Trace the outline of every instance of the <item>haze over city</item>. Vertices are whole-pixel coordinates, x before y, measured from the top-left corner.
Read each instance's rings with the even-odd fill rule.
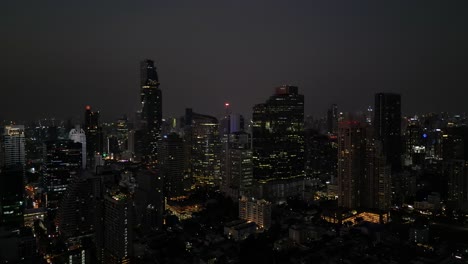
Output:
[[[377,92],[395,92],[403,94],[403,113],[409,114],[435,111],[465,112],[468,60],[467,1],[389,1],[385,2],[365,1],[205,1],[140,1],[136,3],[120,1],[82,1],[78,2],[34,1],[3,1],[0,6],[2,41],[0,45],[0,79],[2,94],[0,98],[0,118],[28,120],[47,117],[67,118],[81,116],[81,109],[88,104],[99,110],[107,121],[123,114],[132,116],[139,107],[138,95],[139,61],[148,58],[154,59],[160,76],[161,88],[164,92],[163,113],[165,117],[182,115],[184,107],[192,107],[198,111],[221,115],[224,102],[230,102],[234,110],[250,117],[252,106],[276,87],[285,84],[299,86],[306,99],[306,115],[322,116],[328,104],[337,103],[342,110],[351,111],[362,110],[373,104],[372,95]]]

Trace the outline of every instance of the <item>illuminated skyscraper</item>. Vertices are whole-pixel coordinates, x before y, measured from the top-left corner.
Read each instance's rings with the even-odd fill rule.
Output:
[[[254,177],[258,180],[263,181],[291,179],[305,176],[305,167],[304,152],[305,148],[304,139],[304,96],[298,93],[298,88],[293,86],[281,86],[276,89],[275,94],[270,97],[265,103],[256,105],[253,110],[253,125],[252,130],[253,136],[254,168]]]
[[[87,161],[86,154],[87,154],[86,147],[86,135],[84,130],[79,127],[81,126],[77,126],[69,132],[69,139],[76,143],[81,143],[82,147],[82,168],[85,169],[86,167],[86,159]]]
[[[147,161],[154,161],[157,159],[158,151],[158,143],[161,139],[162,113],[162,93],[158,86],[160,85],[154,62],[151,60],[144,60],[141,64],[141,118],[142,128],[144,132],[143,137],[144,144],[143,155]]]
[[[375,135],[374,133],[376,139],[382,142],[383,152],[392,168],[392,171],[397,172],[401,170],[402,149],[401,128],[401,97],[399,94],[385,93],[379,93],[375,95],[374,121]]]
[[[6,126],[4,132],[3,138],[4,156],[4,165],[8,167],[9,166],[25,166],[25,134],[24,126],[20,125],[13,125],[11,126]]]
[[[236,132],[228,135],[223,143],[221,158],[221,171],[222,183],[221,190],[228,196],[237,199],[243,195],[250,195],[253,182],[253,155],[251,147],[251,139],[250,135],[244,132]]]
[[[184,138],[186,146],[186,170],[190,171],[191,175],[198,184],[205,185],[205,184],[212,185],[219,183],[220,177],[220,168],[219,159],[220,149],[219,126],[218,120],[214,117],[195,113],[190,109],[186,109],[184,133]]]

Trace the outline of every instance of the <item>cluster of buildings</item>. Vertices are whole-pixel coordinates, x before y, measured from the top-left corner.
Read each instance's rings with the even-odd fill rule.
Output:
[[[158,232],[173,232],[170,215],[182,221],[197,219],[205,206],[189,199],[201,190],[218,192],[234,201],[238,209],[236,219],[221,223],[223,238],[209,239],[215,241],[229,239],[238,241],[267,232],[275,224],[288,231],[286,236],[274,243],[277,250],[313,244],[324,236],[335,236],[344,232],[332,232],[329,225],[347,226],[361,223],[387,224],[394,208],[413,208],[426,215],[445,215],[449,210],[461,215],[468,209],[468,131],[465,117],[433,114],[406,118],[401,115],[401,95],[389,93],[376,93],[374,106],[355,114],[339,112],[337,105],[332,105],[323,119],[304,117],[304,97],[296,86],[282,85],[265,101],[254,106],[251,120],[232,112],[229,103],[225,104],[224,114],[220,118],[195,112],[188,107],[183,117],[163,119],[162,106],[163,96],[154,61],[146,60],[141,63],[141,107],[132,121],[124,117],[112,123],[102,122],[99,112],[86,105],[82,125],[59,123],[53,120],[43,121],[31,126],[8,124],[3,126],[0,156],[0,244],[13,247],[0,247],[0,261],[30,263],[140,263],[136,240]],[[282,210],[293,198],[320,208],[311,215],[287,211],[287,219],[273,216],[274,209]],[[428,226],[414,225],[409,239],[423,245],[430,243]],[[187,242],[187,253],[194,247]]]

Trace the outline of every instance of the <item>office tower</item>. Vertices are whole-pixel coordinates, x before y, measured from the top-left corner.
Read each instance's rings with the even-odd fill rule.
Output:
[[[444,161],[444,165],[443,169],[444,173],[444,176],[447,180],[447,185],[448,189],[447,196],[447,203],[449,208],[467,210],[468,208],[468,163],[463,160],[451,160],[447,161]]]
[[[253,153],[251,147],[251,139],[250,135],[244,132],[236,132],[228,135],[223,143],[221,159],[221,175],[222,181],[221,190],[228,196],[236,200],[243,195],[251,195],[251,190],[253,183]]]
[[[361,183],[359,188],[361,193],[361,207],[373,209],[378,209],[384,211],[388,211],[391,205],[391,172],[390,165],[387,164],[386,158],[383,154],[381,142],[377,141],[368,135],[366,146],[366,155],[365,166],[366,170],[365,175],[364,182]]]
[[[363,178],[365,173],[366,137],[366,129],[364,125],[357,121],[344,121],[339,123],[338,132],[338,194],[339,198],[338,201],[339,205],[348,208],[353,209],[361,207],[361,192],[360,188],[364,181]]]
[[[145,144],[144,146],[143,155],[148,162],[157,160],[158,150],[158,143],[161,139],[162,111],[162,93],[158,86],[160,85],[154,62],[150,60],[146,60],[141,63],[141,117],[141,121],[144,133],[144,140]]]
[[[133,227],[134,223],[133,204],[133,196],[129,193],[118,191],[113,191],[110,193],[105,195],[104,200],[104,263],[121,264],[130,262],[133,255]]]
[[[6,126],[4,130],[3,140],[4,154],[4,166],[18,166],[16,165],[25,166],[25,130],[23,125],[12,125],[10,126]]]
[[[191,177],[195,180],[197,184],[204,185],[213,185],[219,183],[219,173],[220,168],[219,159],[220,150],[219,127],[218,120],[214,117],[195,113],[190,109],[186,109],[184,133],[185,133],[184,141],[187,144],[188,160],[186,158],[187,170],[191,172]]]
[[[96,228],[95,224],[99,209],[98,206],[97,199],[101,197],[100,187],[101,181],[100,177],[95,177],[90,174],[84,172],[79,174],[74,175],[71,180],[63,197],[62,197],[55,221],[57,227],[63,238],[75,238],[93,234]]]
[[[327,127],[328,133],[332,134],[336,134],[338,129],[338,116],[339,118],[338,108],[336,104],[332,104],[330,108],[328,109],[327,114]]]
[[[91,107],[86,105],[85,114],[85,122],[84,129],[86,137],[86,142],[87,146],[86,147],[88,160],[87,165],[91,165],[96,153],[97,154],[103,154],[103,136],[102,129],[99,119],[100,113],[91,111]]]
[[[338,138],[338,197],[339,206],[345,207],[349,209],[355,209],[359,208],[370,209],[389,210],[391,199],[391,179],[390,166],[387,162],[386,158],[383,154],[382,143],[373,137],[373,129],[364,122],[355,121],[351,119],[339,123]]]
[[[271,208],[272,206],[270,202],[263,200],[257,200],[253,198],[249,198],[244,196],[239,199],[239,218],[248,221],[255,222],[260,228],[265,229],[270,228],[271,224]]]
[[[0,225],[8,229],[18,229],[24,225],[24,182],[25,150],[25,133],[24,126],[20,125],[14,125],[10,126],[5,126],[4,133],[1,142],[2,148],[0,151],[3,158],[2,167],[0,167]]]
[[[69,139],[73,141],[75,143],[81,143],[82,149],[81,151],[82,155],[82,168],[84,169],[86,168],[86,164],[87,156],[86,158],[87,153],[86,148],[87,143],[86,142],[86,135],[84,130],[80,128],[79,124],[78,126],[77,126],[73,129],[70,130],[69,135]]]
[[[76,143],[71,140],[59,140],[57,141],[49,141],[45,142],[45,152],[43,168],[43,181],[47,194],[47,207],[50,209],[54,209],[58,207],[59,203],[74,175],[78,174],[82,167],[82,147],[81,143]]]
[[[184,147],[182,138],[175,133],[171,133],[168,135],[163,137],[162,143],[160,148],[158,161],[160,168],[160,172],[164,180],[165,190],[165,195],[168,199],[175,198],[179,197],[184,195]]]
[[[389,164],[391,164],[393,173],[401,170],[402,143],[401,140],[401,97],[399,94],[385,93],[377,93],[375,97],[374,120],[375,138],[383,143],[383,152],[386,157]]]
[[[308,129],[305,131],[306,169],[306,175],[310,177],[317,178],[322,175],[336,176],[337,166],[337,154],[338,152],[337,139],[336,135],[325,135],[318,133],[318,131],[312,129]]]
[[[273,180],[285,180],[303,177],[305,173],[305,167],[304,152],[305,148],[304,139],[304,96],[298,93],[298,88],[293,86],[281,86],[276,89],[275,94],[270,97],[265,103],[254,106],[253,111],[253,125],[252,130],[253,136],[254,176],[257,180],[265,182]]]
[[[422,165],[424,161],[426,151],[425,147],[423,143],[423,129],[418,119],[416,118],[410,118],[408,121],[408,125],[404,134],[404,151],[407,156],[409,160],[410,164],[418,165]]]

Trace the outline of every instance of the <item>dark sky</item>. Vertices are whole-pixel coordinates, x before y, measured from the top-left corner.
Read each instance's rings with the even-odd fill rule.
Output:
[[[29,1],[0,1],[0,118],[29,120],[42,117],[64,118],[81,116],[85,105],[89,104],[100,111],[106,119],[113,119],[125,113],[132,113],[139,108],[139,61],[146,58],[155,59],[163,92],[164,116],[181,116],[185,107],[191,107],[197,112],[218,116],[222,113],[225,100],[231,102],[234,111],[250,116],[252,105],[265,101],[276,86],[283,84],[297,85],[306,98],[306,114],[324,114],[329,104],[337,103],[342,111],[357,111],[373,104],[373,93],[383,91],[402,92],[404,112],[449,111],[464,112],[468,110],[468,1],[395,0],[387,1],[330,0],[314,1],[241,0],[133,1],[64,1],[33,0]]]

